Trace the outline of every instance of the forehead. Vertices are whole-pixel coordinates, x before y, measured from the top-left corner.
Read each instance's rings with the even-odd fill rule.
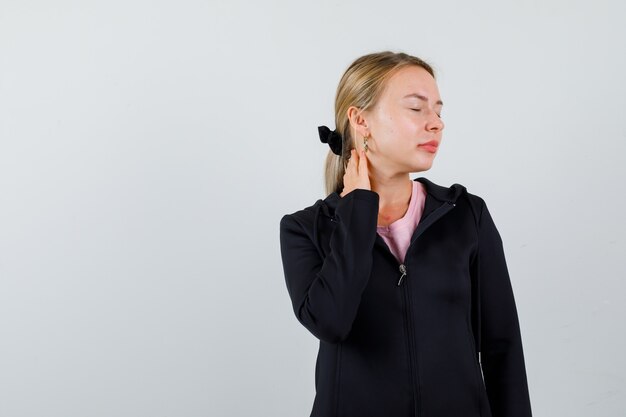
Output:
[[[438,88],[435,80],[432,75],[422,68],[417,66],[408,66],[396,71],[387,81],[383,95],[387,95],[391,98],[403,98],[407,95],[412,94],[417,94],[424,95],[434,102],[440,100]]]

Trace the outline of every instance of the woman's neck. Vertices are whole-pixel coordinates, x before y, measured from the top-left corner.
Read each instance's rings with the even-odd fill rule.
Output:
[[[413,183],[408,174],[401,174],[391,177],[383,178],[372,175],[370,177],[370,182],[371,190],[375,192],[379,195],[379,212],[383,212],[400,208],[407,208],[410,202],[412,191]]]

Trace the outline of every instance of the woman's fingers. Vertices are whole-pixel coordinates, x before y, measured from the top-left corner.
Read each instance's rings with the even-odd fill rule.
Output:
[[[346,171],[354,169],[357,173],[358,156],[355,150],[353,149],[352,148],[350,158],[348,162],[347,169],[348,170]]]
[[[361,156],[359,162],[359,176],[362,188],[369,190],[371,190],[371,183],[369,178],[369,174],[368,159],[366,151],[362,149]]]
[[[367,161],[367,156],[363,152],[356,149],[350,149],[350,155],[343,178],[344,188],[340,196],[342,197],[354,189],[358,188],[363,189],[371,189],[370,185]]]
[[[360,157],[358,160],[358,167],[359,174],[363,173],[367,173],[368,168],[367,165],[367,158],[364,150],[360,150]]]
[[[358,163],[358,176],[360,180],[369,184],[369,176],[368,169],[367,158],[366,154],[364,150],[360,150],[360,157]]]

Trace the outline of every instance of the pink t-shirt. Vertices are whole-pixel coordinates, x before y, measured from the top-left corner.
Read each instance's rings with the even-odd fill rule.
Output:
[[[423,212],[426,196],[426,190],[421,182],[414,180],[411,197],[408,209],[403,217],[386,226],[377,226],[377,231],[387,244],[391,251],[401,264],[403,262],[412,236]]]

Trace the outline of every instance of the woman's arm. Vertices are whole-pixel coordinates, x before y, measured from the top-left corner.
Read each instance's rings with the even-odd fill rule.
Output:
[[[479,223],[479,247],[477,269],[480,289],[481,321],[481,359],[484,379],[493,417],[531,417],[531,409],[518,315],[504,253],[502,239],[483,199]]]
[[[378,213],[379,195],[371,190],[355,189],[339,199],[335,212],[335,228],[330,237],[330,251],[323,260],[311,239],[312,230],[307,231],[294,215],[284,215],[280,223],[280,243],[283,267],[288,290],[297,319],[313,334],[319,339],[332,343],[344,340],[350,331],[360,303],[362,293],[368,283],[372,264],[372,253],[375,240]]]

